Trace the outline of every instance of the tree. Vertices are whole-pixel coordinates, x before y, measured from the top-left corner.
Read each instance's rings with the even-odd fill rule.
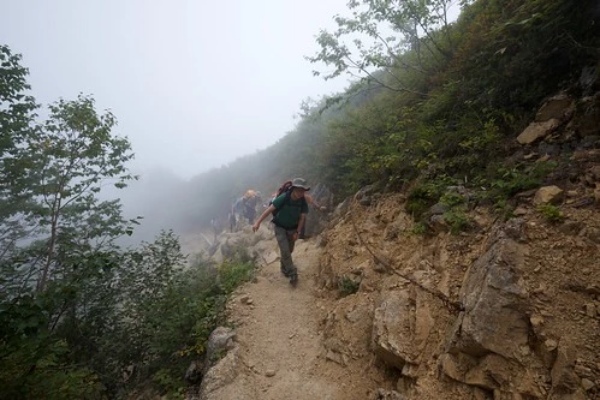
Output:
[[[449,17],[449,11],[455,4],[456,0],[350,0],[348,5],[353,17],[347,18],[337,15],[334,19],[339,27],[333,32],[322,30],[316,39],[321,51],[306,59],[313,63],[321,62],[335,69],[323,75],[325,79],[331,79],[345,73],[377,84],[390,90],[423,95],[421,89],[412,82],[412,75],[422,78],[439,70],[452,56],[455,49]],[[461,1],[459,5],[464,5],[470,1]],[[314,71],[314,75],[321,75],[320,71]]]
[[[42,391],[53,385],[69,387],[67,397],[94,391],[94,375],[87,368],[69,364],[72,346],[69,336],[56,334],[71,321],[88,321],[95,319],[105,325],[115,307],[114,283],[118,280],[118,268],[121,255],[113,239],[129,232],[136,221],[123,220],[118,200],[102,201],[96,196],[103,185],[112,182],[118,187],[124,187],[131,176],[124,164],[133,157],[129,141],[111,134],[116,121],[110,112],[97,114],[92,97],[81,96],[75,101],[62,100],[50,106],[48,119],[42,123],[35,122],[37,105],[32,97],[27,95],[27,69],[20,66],[20,56],[12,54],[7,46],[0,46],[0,210],[0,358],[6,372],[0,375],[0,391],[14,398],[32,396],[38,383]],[[55,369],[64,371],[56,374]]]
[[[0,190],[0,262],[10,256],[15,249],[17,241],[27,235],[21,218],[25,203],[30,197],[30,193],[21,173],[26,163],[22,158],[26,146],[25,142],[31,137],[34,131],[32,123],[37,105],[32,97],[26,94],[29,87],[26,81],[28,70],[20,65],[21,56],[12,54],[8,46],[0,46]]]

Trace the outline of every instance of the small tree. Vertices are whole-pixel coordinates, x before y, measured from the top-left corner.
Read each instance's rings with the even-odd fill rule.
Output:
[[[322,30],[317,37],[317,42],[321,49],[314,56],[306,58],[313,63],[321,62],[335,69],[323,75],[325,79],[331,79],[345,73],[377,84],[394,91],[406,92],[421,95],[420,89],[411,82],[409,76],[416,75],[422,78],[428,76],[451,58],[455,48],[450,27],[449,12],[451,7],[455,6],[456,0],[352,0],[347,3],[353,17],[347,18],[338,15],[334,18],[338,28],[333,32]],[[314,71],[314,75],[321,75],[320,71]],[[461,5],[469,3],[462,0]]]

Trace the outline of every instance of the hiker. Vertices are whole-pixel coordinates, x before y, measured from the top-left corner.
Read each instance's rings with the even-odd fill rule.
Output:
[[[327,206],[322,206],[318,204],[316,200],[314,200],[313,196],[307,193],[305,193],[304,197],[307,203],[312,206],[319,211],[323,212],[327,210]],[[281,185],[279,189],[271,195],[272,198],[266,206],[268,207],[276,197],[291,187],[291,181],[287,181],[282,185]],[[305,239],[305,232],[307,224],[305,223],[302,228],[300,233],[298,239]]]
[[[303,228],[308,210],[308,204],[304,197],[306,192],[311,189],[303,178],[296,178],[292,180],[291,189],[279,195],[263,213],[252,227],[254,233],[258,230],[262,221],[272,214],[275,227],[275,234],[280,251],[281,273],[290,279],[290,283],[294,286],[297,284],[298,278],[297,269],[292,260],[292,253],[294,249],[294,244]]]
[[[231,232],[233,232],[237,230],[238,226],[238,222],[241,221],[241,217],[243,213],[243,197],[240,197],[235,200],[232,205],[231,210],[229,221],[230,222]]]
[[[248,190],[242,197],[243,201],[243,212],[244,216],[248,219],[248,224],[253,224],[256,214],[256,207],[260,201],[260,197],[256,191],[252,190]]]

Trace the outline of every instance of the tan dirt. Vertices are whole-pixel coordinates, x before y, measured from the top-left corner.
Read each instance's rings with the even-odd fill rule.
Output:
[[[327,298],[321,298],[316,287],[316,280],[320,251],[312,240],[298,241],[293,257],[299,271],[299,283],[294,289],[280,272],[278,259],[259,268],[256,282],[247,284],[239,289],[229,304],[230,320],[236,327],[237,336],[236,340],[240,346],[240,360],[242,365],[234,382],[220,390],[220,397],[233,399],[280,400],[284,399],[363,400],[371,395],[374,383],[372,374],[365,371],[371,366],[350,362],[344,367],[327,359],[322,343],[323,325],[329,308]],[[277,246],[273,238],[273,251]]]

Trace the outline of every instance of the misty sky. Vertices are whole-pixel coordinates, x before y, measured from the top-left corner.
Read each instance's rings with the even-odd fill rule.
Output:
[[[0,6],[0,42],[9,45],[13,52],[23,54],[23,64],[30,69],[29,81],[38,102],[45,105],[60,98],[73,99],[80,93],[94,95],[99,110],[110,109],[118,118],[117,134],[130,137],[137,159],[131,166],[138,171],[158,166],[165,167],[182,177],[187,178],[273,144],[298,122],[293,117],[303,99],[341,91],[348,83],[344,78],[329,83],[310,73],[315,67],[302,57],[318,51],[314,38],[320,28],[334,28],[333,15],[346,13],[346,0],[4,0]]]

